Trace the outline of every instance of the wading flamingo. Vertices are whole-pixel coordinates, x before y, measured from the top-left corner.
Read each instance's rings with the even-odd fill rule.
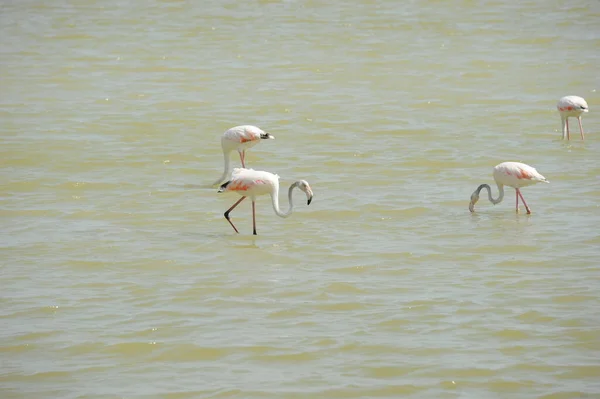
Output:
[[[254,146],[259,143],[261,139],[274,139],[275,137],[255,126],[247,125],[241,125],[229,129],[222,134],[221,142],[224,159],[224,171],[221,177],[213,183],[213,186],[223,182],[228,177],[231,168],[230,157],[230,153],[235,150],[239,153],[241,161],[242,167],[245,168],[245,156],[246,150]]]
[[[490,202],[495,205],[503,201],[504,195],[504,185],[515,188],[516,192],[516,212],[519,213],[519,196],[524,204],[528,215],[532,212],[527,205],[520,191],[520,188],[542,182],[549,183],[544,176],[537,172],[535,168],[525,164],[517,162],[504,162],[495,166],[493,173],[494,179],[498,187],[499,192],[499,196],[496,200],[492,197],[490,185],[486,184],[482,184],[473,192],[469,206],[469,211],[474,212],[474,206],[479,199],[479,194],[483,187],[487,189]]]
[[[286,212],[282,212],[279,207],[279,176],[265,171],[256,171],[251,169],[235,168],[230,180],[220,186],[218,192],[234,191],[243,197],[233,204],[224,214],[224,216],[238,234],[239,232],[232,222],[229,216],[230,212],[242,202],[246,197],[250,197],[252,201],[253,235],[257,235],[256,229],[255,206],[256,196],[270,194],[275,214],[285,219],[292,214],[293,206],[292,193],[293,189],[297,187],[305,193],[307,198],[307,206],[312,202],[313,193],[308,183],[304,180],[300,180],[293,183],[290,187],[288,191],[289,208]]]
[[[560,99],[557,104],[557,108],[560,114],[562,122],[562,128],[563,134],[562,138],[570,140],[570,134],[568,122],[568,117],[575,117],[578,119],[582,141],[584,138],[584,133],[581,120],[581,115],[589,111],[588,104],[582,97],[574,96],[565,96]]]

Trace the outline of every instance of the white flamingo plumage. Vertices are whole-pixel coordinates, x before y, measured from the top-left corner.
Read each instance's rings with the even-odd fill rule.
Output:
[[[557,108],[560,114],[562,122],[562,130],[563,134],[562,138],[570,140],[570,134],[568,122],[568,117],[575,117],[578,119],[582,141],[584,138],[584,133],[581,120],[581,115],[589,111],[588,104],[582,97],[576,96],[565,96],[560,99],[557,104]]]
[[[504,195],[504,185],[515,188],[516,192],[516,212],[519,213],[519,196],[524,204],[528,215],[532,212],[527,205],[520,191],[520,188],[542,182],[549,183],[544,176],[539,173],[536,169],[526,164],[517,162],[503,162],[494,167],[493,176],[499,191],[499,196],[496,200],[492,197],[490,185],[486,184],[482,184],[473,192],[469,206],[469,211],[474,212],[474,206],[479,199],[479,193],[483,188],[487,188],[489,201],[495,205],[503,201]]]
[[[289,209],[285,212],[281,211],[279,205],[279,176],[265,171],[256,171],[251,169],[239,168],[234,168],[231,179],[220,186],[218,193],[232,191],[237,193],[243,197],[233,204],[224,214],[224,216],[238,234],[239,232],[232,222],[229,216],[230,212],[246,198],[250,197],[252,201],[253,235],[257,235],[256,229],[255,202],[257,196],[270,194],[275,214],[285,219],[292,214],[293,208],[293,204],[292,193],[294,188],[298,188],[306,194],[307,200],[307,205],[310,205],[313,197],[313,193],[309,183],[304,180],[300,180],[293,183],[288,190]]]
[[[222,149],[224,158],[224,171],[221,177],[213,183],[213,186],[223,182],[228,176],[231,170],[230,153],[235,150],[239,153],[242,166],[245,169],[245,156],[246,150],[254,146],[264,139],[272,139],[276,138],[272,135],[255,126],[249,125],[241,125],[229,129],[223,133],[221,140]]]

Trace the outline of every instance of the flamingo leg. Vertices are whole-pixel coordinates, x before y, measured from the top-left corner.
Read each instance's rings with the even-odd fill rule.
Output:
[[[567,140],[570,140],[570,134],[568,120],[568,116],[566,119],[567,138]]]
[[[242,202],[246,197],[247,196],[243,196],[228,209],[224,214],[224,216],[233,228],[235,231],[235,232],[239,234],[239,232],[232,222],[229,216],[230,212]]]
[[[520,196],[520,197],[522,201],[525,206],[527,213],[527,214],[531,214],[531,211],[523,197],[519,189],[516,189],[518,196]]]
[[[256,228],[255,208],[255,201],[252,201],[252,209],[253,227],[253,235],[257,235]]]
[[[243,150],[239,152],[241,163],[243,168],[245,168],[245,150]]]
[[[582,140],[584,140],[584,132],[582,127],[581,116],[579,116],[578,119],[580,130]]]
[[[515,192],[516,194],[516,213],[520,212],[519,211],[519,193],[517,188]]]

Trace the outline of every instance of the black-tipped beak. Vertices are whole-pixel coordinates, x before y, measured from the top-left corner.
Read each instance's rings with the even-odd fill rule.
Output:
[[[261,134],[261,139],[275,139],[275,137],[274,136],[270,134],[265,132],[264,134]]]
[[[471,201],[469,204],[469,211],[472,213],[474,213],[474,210],[475,202]]]
[[[310,204],[312,200],[312,196],[310,197],[309,197],[307,201],[307,205],[311,205]]]
[[[224,183],[220,186],[218,191],[216,192],[220,193],[224,192],[227,187],[231,182],[232,181],[228,181]]]

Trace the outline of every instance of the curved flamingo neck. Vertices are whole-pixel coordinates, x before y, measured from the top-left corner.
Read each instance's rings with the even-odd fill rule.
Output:
[[[499,195],[497,199],[492,198],[491,187],[487,184],[482,184],[478,187],[476,191],[477,195],[479,195],[480,191],[484,188],[487,190],[488,196],[490,202],[495,205],[501,203],[504,197],[504,185],[497,183],[497,186],[499,191]]]
[[[297,187],[297,182],[291,185],[288,191],[288,195],[289,207],[286,212],[281,212],[279,205],[279,186],[278,181],[274,186],[271,195],[273,208],[276,215],[280,217],[285,218],[289,217],[292,213],[294,205],[293,204],[293,200],[292,195],[293,189]]]
[[[223,149],[224,161],[224,170],[222,175],[218,180],[213,183],[213,185],[216,185],[222,182],[227,179],[231,170],[230,157],[230,151],[224,150]]]

